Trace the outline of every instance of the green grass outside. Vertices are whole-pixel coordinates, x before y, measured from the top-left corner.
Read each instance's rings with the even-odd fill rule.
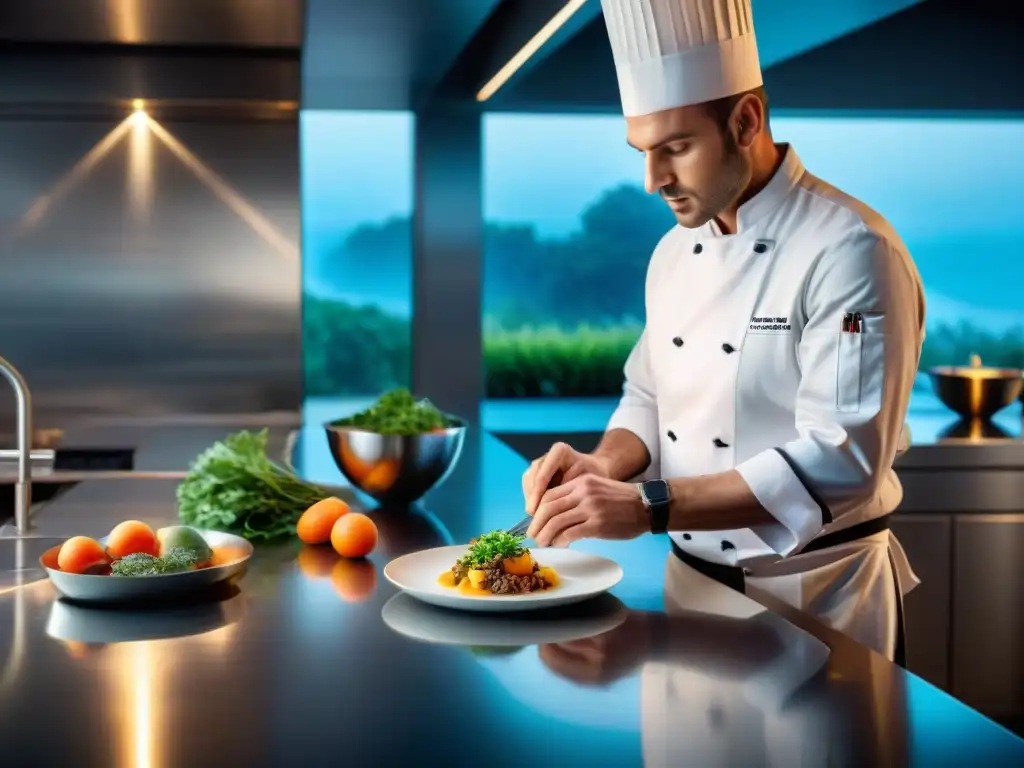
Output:
[[[484,335],[484,355],[488,398],[547,397],[616,397],[621,391],[623,365],[640,331],[640,325],[624,324],[600,327],[583,324],[571,329],[554,326],[503,329],[487,323]],[[309,396],[371,396],[396,386],[409,386],[411,332],[408,322],[373,307],[354,307],[345,303],[306,298],[304,307],[305,389]],[[986,365],[1024,368],[1024,328],[993,335],[964,322],[955,327],[940,327],[929,332],[922,355],[921,370],[937,365],[966,364],[971,354],[978,354]]]

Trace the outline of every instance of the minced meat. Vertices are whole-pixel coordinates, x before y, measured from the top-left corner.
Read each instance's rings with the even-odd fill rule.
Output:
[[[526,576],[519,576],[506,573],[503,567],[503,557],[498,557],[481,567],[485,574],[485,587],[494,594],[513,594],[526,593],[545,589],[548,585],[537,573],[539,566],[534,562],[533,572]]]

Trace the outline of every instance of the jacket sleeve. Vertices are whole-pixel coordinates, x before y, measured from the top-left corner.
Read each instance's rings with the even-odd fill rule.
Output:
[[[610,430],[618,428],[629,430],[639,438],[647,448],[651,461],[648,472],[653,471],[659,464],[659,425],[655,386],[655,380],[650,362],[646,327],[631,351],[625,363],[623,392],[619,404],[610,419],[606,429]]]
[[[836,244],[825,249],[808,275],[804,291],[804,325],[798,349],[801,377],[794,408],[797,439],[755,455],[736,467],[762,505],[779,523],[753,529],[778,555],[785,556],[799,551],[826,526],[877,496],[896,455],[923,342],[924,301],[919,278],[910,258],[899,246],[862,226]],[[843,315],[859,311],[863,318],[861,333],[841,333]]]

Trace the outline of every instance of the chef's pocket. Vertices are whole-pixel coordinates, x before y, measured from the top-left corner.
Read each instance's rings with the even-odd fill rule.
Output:
[[[862,342],[862,334],[842,332],[839,336],[837,355],[837,409],[842,412],[855,412],[859,410],[860,404],[861,374]]]
[[[863,314],[860,333],[840,332],[837,347],[837,378],[836,407],[839,412],[858,412],[865,400],[865,388],[873,390],[880,385],[884,366],[884,313]]]

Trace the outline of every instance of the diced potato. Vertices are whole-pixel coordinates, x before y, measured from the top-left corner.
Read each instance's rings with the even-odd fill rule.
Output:
[[[504,559],[503,564],[504,571],[508,574],[518,576],[529,576],[533,571],[533,561],[529,552],[525,552],[517,557]]]
[[[486,577],[485,571],[478,569],[470,569],[468,572],[468,579],[473,587],[482,589],[485,585]]]
[[[537,575],[549,586],[553,587],[559,585],[559,576],[553,568],[547,567],[542,567],[538,569]]]

